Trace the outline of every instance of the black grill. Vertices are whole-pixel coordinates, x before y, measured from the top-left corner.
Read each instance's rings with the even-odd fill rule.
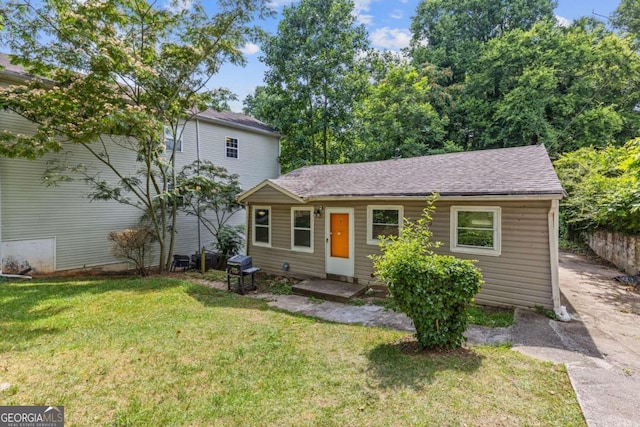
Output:
[[[245,255],[236,255],[228,259],[227,264],[227,273],[234,275],[240,275],[242,271],[247,270],[253,267],[252,262],[252,257]]]
[[[231,276],[234,276],[238,278],[238,288],[239,293],[244,294],[244,277],[247,275],[251,275],[251,288],[256,290],[255,283],[255,278],[254,276],[256,272],[260,271],[260,268],[253,267],[251,256],[241,255],[237,255],[227,259],[227,269],[226,267],[228,289],[231,290]]]

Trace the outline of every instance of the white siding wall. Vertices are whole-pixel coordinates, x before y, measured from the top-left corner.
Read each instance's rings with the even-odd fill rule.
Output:
[[[137,209],[114,202],[96,201],[91,203],[86,196],[90,190],[83,181],[63,183],[56,187],[46,187],[42,182],[47,160],[67,156],[72,163],[84,163],[96,170],[105,169],[83,147],[73,146],[58,154],[48,154],[44,158],[34,161],[0,158],[0,235],[3,242],[34,239],[55,238],[56,246],[56,269],[61,270],[109,264],[120,262],[111,255],[107,235],[111,231],[134,227],[138,222],[141,212]],[[265,179],[278,177],[278,138],[201,121],[199,125],[200,158],[209,160],[218,165],[225,166],[230,172],[239,174],[244,189],[252,187]],[[180,216],[177,225],[177,237],[174,253],[191,253],[198,249],[197,220],[193,217]],[[189,122],[185,128],[183,136],[183,151],[176,156],[177,170],[197,159],[196,136],[196,122]],[[9,129],[26,134],[33,131],[34,125],[10,113],[0,112],[0,130]],[[237,138],[240,146],[240,159],[227,159],[225,155],[225,136]],[[129,164],[132,170],[136,167],[132,153],[122,149],[115,149],[111,154],[122,164]],[[232,220],[234,224],[244,224],[245,219],[243,211]],[[205,235],[203,228],[202,244],[209,245],[212,237]],[[104,178],[115,179],[114,174],[104,171]]]
[[[250,132],[245,130],[229,127],[223,127],[207,121],[199,121],[200,159],[207,159],[218,165],[223,166],[231,173],[239,174],[240,184],[243,190],[249,189],[267,179],[278,177],[280,173],[278,159],[279,141],[276,137]],[[238,158],[226,158],[226,137],[238,139]],[[230,220],[229,225],[245,225],[247,215],[243,209]],[[202,244],[206,246],[210,245],[213,239],[203,227],[201,233]],[[192,134],[191,138],[195,138],[195,124],[191,124],[187,130]]]
[[[86,196],[90,190],[83,181],[61,183],[56,187],[48,187],[43,184],[43,175],[47,167],[47,161],[57,158],[65,158],[72,164],[82,163],[94,170],[102,170],[95,160],[84,148],[70,147],[60,154],[49,154],[41,159],[34,161],[0,158],[0,182],[2,186],[0,203],[2,224],[2,242],[55,238],[56,246],[56,269],[61,270],[119,262],[111,256],[107,235],[111,231],[132,227],[138,222],[141,212],[134,208],[122,205],[112,201],[100,201],[90,202]],[[33,125],[8,113],[0,113],[0,129],[10,129],[27,134],[33,131]],[[130,155],[127,151],[120,149],[111,152],[115,159],[125,162]],[[101,174],[105,179],[114,180],[114,175],[105,171]]]

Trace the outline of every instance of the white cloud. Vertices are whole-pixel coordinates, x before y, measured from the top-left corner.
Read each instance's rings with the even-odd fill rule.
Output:
[[[250,55],[256,54],[256,53],[260,51],[260,47],[255,44],[250,42],[247,42],[240,50],[243,54]]]
[[[273,8],[276,8],[282,6],[290,6],[290,5],[295,2],[292,0],[272,0],[269,2],[269,6]]]
[[[403,11],[400,9],[396,9],[391,12],[390,17],[393,19],[402,19],[403,17]]]
[[[408,1],[409,0],[400,0],[401,3],[406,4]]]
[[[370,11],[371,0],[355,0],[354,3],[353,15],[355,16],[358,23],[366,25],[372,25],[374,16],[370,14],[365,13]]]
[[[373,22],[373,15],[361,14],[355,16],[358,23],[365,25],[371,25]]]
[[[556,21],[557,24],[562,27],[568,27],[571,25],[572,21],[568,19],[561,16],[556,15],[555,17]]]
[[[191,10],[193,1],[191,0],[178,0],[174,2],[170,1],[166,1],[165,8],[168,10],[175,13],[178,13],[184,10]]]
[[[362,11],[369,11],[370,9],[371,0],[355,0],[354,3],[354,10],[356,14],[358,14]]]
[[[376,30],[371,34],[371,38],[372,44],[376,47],[380,47],[393,50],[398,50],[407,47],[409,44],[411,39],[411,35],[410,31],[406,29],[401,29],[384,27]]]

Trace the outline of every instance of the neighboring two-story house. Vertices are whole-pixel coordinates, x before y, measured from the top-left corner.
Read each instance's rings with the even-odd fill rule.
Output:
[[[63,158],[75,164],[81,163],[97,171],[104,167],[82,147],[68,146],[60,153],[50,153],[37,160],[11,159],[0,157],[0,258],[2,262],[0,271],[14,271],[29,266],[36,272],[45,272],[119,264],[123,262],[113,257],[107,235],[112,231],[136,227],[142,213],[138,209],[112,201],[91,201],[86,197],[90,189],[84,181],[78,180],[48,187],[42,181],[49,161]],[[267,179],[276,178],[280,173],[278,160],[280,134],[254,118],[242,114],[207,110],[186,124],[176,154],[177,169],[198,159],[209,161],[239,175],[242,189],[248,189]],[[175,253],[193,254],[201,246],[209,246],[214,239],[204,227],[199,227],[196,217],[181,215],[178,220]],[[34,125],[12,113],[0,111],[0,131],[9,130],[26,134],[33,131]],[[25,76],[21,68],[10,64],[6,56],[0,55],[0,65],[5,67],[0,73],[0,85],[19,83]],[[137,167],[131,151],[115,148],[110,155],[121,158],[120,162],[133,170]],[[246,219],[245,211],[239,211],[231,220],[230,224],[244,224]]]

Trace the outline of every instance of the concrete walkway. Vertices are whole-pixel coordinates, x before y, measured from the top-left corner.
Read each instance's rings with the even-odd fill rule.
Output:
[[[572,321],[568,323],[557,322],[542,318],[531,312],[517,311],[515,324],[512,331],[514,349],[536,358],[565,364],[588,425],[592,427],[603,427],[608,426],[625,427],[640,426],[640,294],[614,281],[613,277],[621,275],[617,270],[592,263],[579,256],[568,254],[560,254],[560,281],[563,301],[572,317]]]
[[[561,254],[560,277],[563,299],[573,320],[568,323],[554,321],[531,310],[515,309],[515,324],[509,328],[490,328],[471,325],[465,334],[468,345],[504,343],[511,342],[515,350],[535,358],[565,364],[588,425],[592,427],[640,427],[640,295],[617,284],[611,277],[621,274],[615,270],[594,264],[574,255]],[[412,321],[404,314],[387,311],[382,307],[373,305],[357,306],[325,301],[319,304],[303,296],[259,294],[255,297],[267,299],[269,306],[334,322],[393,328],[410,332],[415,331]]]

